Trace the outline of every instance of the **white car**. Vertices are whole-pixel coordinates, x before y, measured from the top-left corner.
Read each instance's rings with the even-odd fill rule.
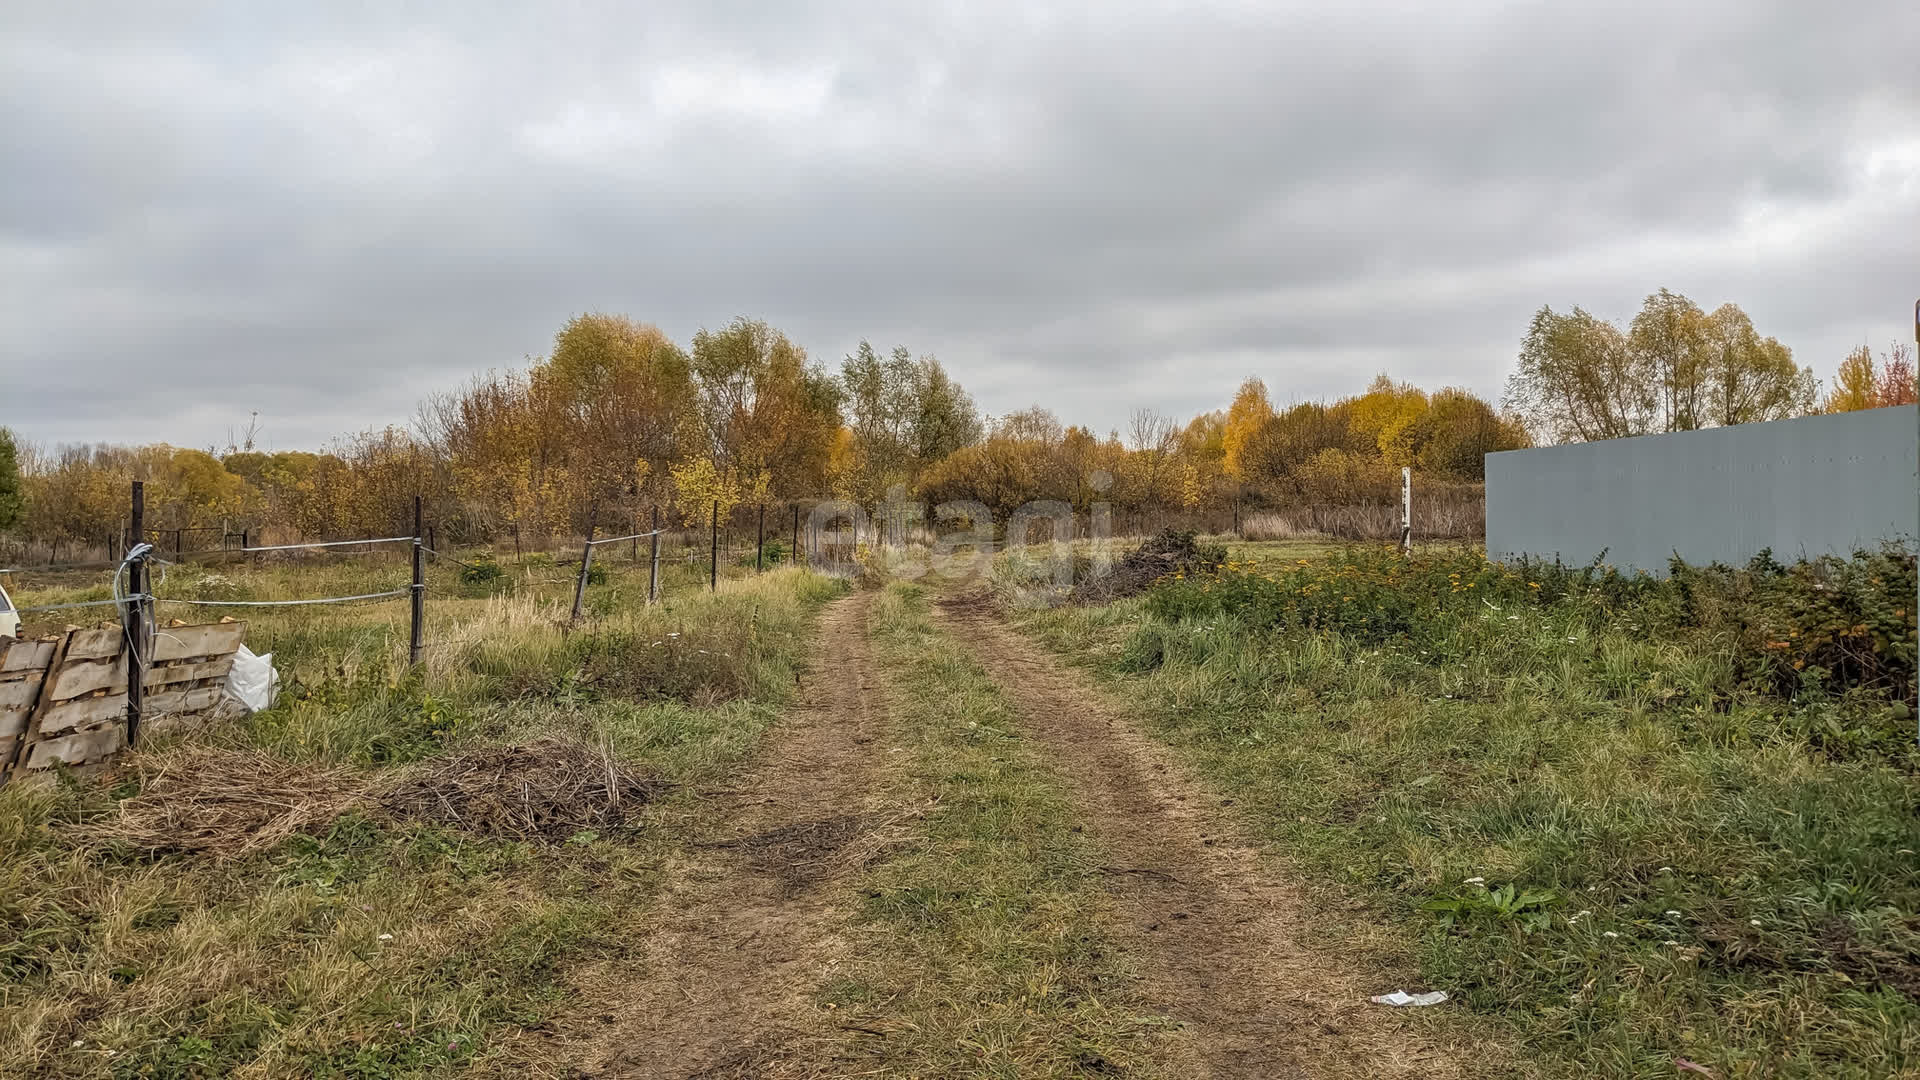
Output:
[[[19,625],[19,616],[5,590],[4,586],[0,586],[0,638],[18,637]]]

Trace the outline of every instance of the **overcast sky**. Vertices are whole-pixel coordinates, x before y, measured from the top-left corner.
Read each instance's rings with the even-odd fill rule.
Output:
[[[1544,303],[1625,319],[1648,291],[1670,286],[1709,308],[1732,299],[1825,379],[1850,345],[1906,340],[1920,280],[1920,8],[1912,0],[1653,4],[940,4],[657,2],[641,4],[234,4],[8,4],[0,15],[0,420],[35,441],[221,443],[256,410],[273,447],[314,447],[345,431],[408,421],[422,395],[543,352],[569,315],[598,309],[658,324],[678,341],[744,313],[769,320],[832,366],[862,338],[940,356],[989,413],[1040,403],[1105,431],[1140,404],[1183,415],[1220,405],[1253,373],[1283,402],[1354,392],[1375,373],[1499,394],[1531,313]]]

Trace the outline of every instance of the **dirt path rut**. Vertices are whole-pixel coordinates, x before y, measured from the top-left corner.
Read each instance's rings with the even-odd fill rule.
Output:
[[[873,855],[873,816],[867,803],[877,755],[871,745],[885,726],[867,634],[871,594],[855,594],[837,602],[823,615],[819,659],[804,683],[799,703],[773,732],[756,764],[732,788],[741,805],[727,817],[724,834],[696,843],[684,864],[672,866],[642,967],[600,971],[589,978],[610,982],[603,999],[620,1003],[584,1038],[577,1036],[551,1048],[551,1059],[567,1063],[563,1076],[652,1080],[738,1080],[817,1075],[810,1062],[831,1059],[831,1028],[823,1031],[809,997],[846,951],[834,882]]]
[[[1084,674],[1066,667],[1001,622],[983,595],[942,597],[937,617],[950,633],[968,645],[1022,714],[1027,735],[1048,748],[1083,814],[1087,830],[1105,854],[1119,942],[1136,957],[1150,1004],[1190,1026],[1194,1075],[1221,1078],[1381,1077],[1436,1078],[1464,1075],[1462,1048],[1438,1046],[1411,1029],[1417,1021],[1365,1001],[1383,988],[1362,986],[1316,946],[1311,910],[1299,889],[1264,861],[1167,749],[1138,731]]]

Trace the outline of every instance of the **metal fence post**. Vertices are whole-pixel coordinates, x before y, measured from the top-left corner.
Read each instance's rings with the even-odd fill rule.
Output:
[[[799,566],[800,551],[799,508],[796,502],[792,508],[792,548],[789,554],[789,560],[792,565]]]
[[[424,605],[425,585],[424,576],[425,554],[421,496],[415,495],[413,509],[414,523],[412,549],[412,582],[410,588],[410,638],[409,665],[416,665],[420,662],[424,638]]]
[[[660,596],[660,557],[661,541],[659,508],[657,504],[651,510],[651,547],[648,604],[658,603]]]
[[[129,654],[127,693],[127,743],[130,747],[136,744],[144,708],[144,657],[150,634],[151,601],[147,599],[148,575],[145,558],[135,558],[128,565],[128,592],[132,596],[122,613],[123,629]],[[133,480],[131,487],[131,534],[134,539],[129,546],[129,553],[140,545],[144,530],[144,483]]]
[[[1402,497],[1401,548],[1403,553],[1410,556],[1412,527],[1411,516],[1411,466],[1402,466]]]
[[[764,568],[764,559],[766,508],[763,502],[758,509],[758,535],[756,547],[756,573],[762,572]]]
[[[583,615],[584,596],[593,554],[593,538],[596,528],[597,506],[591,506],[589,512],[585,541],[583,545],[580,571],[576,583],[571,618],[578,621]]]
[[[712,504],[710,562],[710,591],[717,591],[717,562],[719,542],[718,500],[714,500]]]

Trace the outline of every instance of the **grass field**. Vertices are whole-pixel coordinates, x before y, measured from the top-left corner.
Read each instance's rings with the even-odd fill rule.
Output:
[[[729,581],[709,596],[688,567],[670,579],[667,603],[646,608],[644,571],[610,560],[612,572],[588,594],[592,621],[569,628],[570,577],[540,560],[494,582],[463,582],[456,564],[432,568],[426,662],[407,670],[405,602],[324,608],[248,609],[250,647],[273,654],[285,680],[280,705],[240,723],[217,726],[186,740],[156,739],[129,757],[117,789],[90,781],[14,784],[0,791],[0,1076],[412,1076],[504,1063],[516,1052],[498,1041],[562,1007],[561,973],[586,957],[627,948],[678,839],[643,817],[618,830],[581,829],[558,837],[516,836],[482,805],[454,823],[385,812],[377,799],[357,803],[307,829],[255,850],[146,851],[113,830],[116,803],[164,781],[186,820],[159,824],[185,834],[234,790],[319,806],[350,790],[389,788],[403,776],[437,778],[480,749],[556,737],[640,770],[660,800],[722,775],[751,750],[790,694],[808,649],[815,610],[843,586],[797,569]],[[260,568],[170,569],[159,594],[233,600],[358,593],[407,579],[402,563],[336,559]],[[15,592],[22,606],[86,598],[103,587],[69,578]]]
[[[234,609],[285,676],[281,704],[248,719],[141,746],[118,772],[0,788],[0,1075],[95,1077],[569,1075],[570,1060],[667,1031],[705,1059],[784,1076],[1265,1076],[1274,1063],[1395,1062],[1392,1075],[1805,1077],[1879,1078],[1920,1073],[1920,763],[1913,742],[1912,563],[1885,554],[1814,566],[1689,570],[1661,583],[1592,569],[1493,565],[1467,546],[1423,549],[1411,562],[1387,549],[1291,540],[1227,545],[1219,567],[1190,564],[1129,599],[1072,606],[1033,549],[995,562],[991,589],[1032,643],[1008,632],[970,584],[933,577],[834,607],[827,674],[796,699],[821,610],[847,583],[801,571],[730,566],[719,593],[704,591],[704,563],[669,563],[667,603],[645,606],[645,567],[610,558],[571,625],[572,575],[543,557],[481,573],[454,562],[431,566],[426,660],[407,667],[405,601],[308,609]],[[227,601],[357,593],[405,581],[401,560],[336,559],[167,571],[159,595]],[[616,1029],[581,1016],[581,971],[615,995],[664,958],[692,966],[670,974],[728,1034],[656,1024],[658,994],[629,994]],[[812,884],[786,895],[758,843],[793,832],[838,845],[815,861],[775,867]],[[24,581],[22,605],[104,596],[100,575]],[[1455,1000],[1408,1016],[1364,1003],[1403,978]],[[1028,659],[1052,648],[1118,692],[1097,696],[1084,675]],[[716,939],[661,955],[655,940],[692,930]],[[777,987],[738,957],[787,958]],[[504,747],[521,747],[512,785],[489,771]],[[720,906],[665,920],[672,894]]]

